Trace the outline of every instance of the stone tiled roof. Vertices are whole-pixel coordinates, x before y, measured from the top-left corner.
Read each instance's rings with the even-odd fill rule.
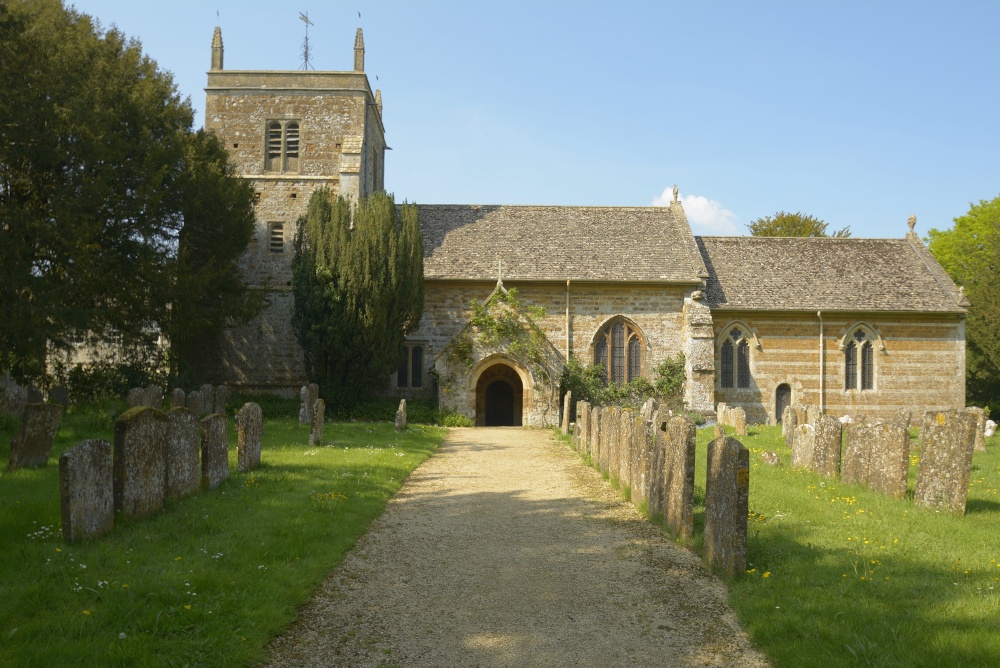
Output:
[[[704,303],[712,308],[759,310],[855,311],[912,311],[954,313],[964,312],[965,298],[915,234],[902,239],[719,237],[694,237],[710,274],[705,291]]]
[[[424,239],[424,275],[426,279],[451,280],[497,280],[499,260],[503,259],[503,280],[666,282],[696,283],[707,274],[681,206],[657,207],[581,207],[482,205],[419,205],[419,220]]]

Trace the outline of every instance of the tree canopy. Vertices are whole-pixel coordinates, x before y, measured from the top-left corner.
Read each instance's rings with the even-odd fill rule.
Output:
[[[252,191],[228,171],[224,149],[212,138],[192,131],[193,113],[188,101],[180,99],[171,76],[143,53],[139,43],[54,0],[3,0],[0,4],[0,214],[0,368],[10,368],[18,375],[41,375],[47,347],[63,348],[82,333],[134,342],[151,339],[161,331],[185,340],[185,323],[210,330],[224,317],[243,312],[250,303],[246,291],[233,285],[234,275],[221,267],[243,252],[253,230]],[[192,271],[204,279],[204,271],[228,275],[222,282],[191,279]],[[211,302],[215,310],[200,310]]]
[[[356,206],[322,188],[311,196],[306,215],[298,219],[293,264],[293,326],[298,340],[304,350],[307,372],[311,380],[318,383],[324,396],[346,406],[380,389],[403,358],[405,335],[418,327],[423,308],[423,248],[416,207],[405,204],[397,209],[392,196],[379,192],[361,200]]]
[[[828,224],[818,218],[799,212],[792,213],[780,211],[772,216],[764,216],[753,221],[747,225],[752,236],[771,237],[824,237],[845,238],[851,236],[849,226],[836,231],[832,235],[827,233]]]
[[[956,283],[963,287],[970,304],[966,325],[966,345],[967,401],[979,405],[995,405],[1000,394],[1000,325],[1000,259],[1000,196],[990,201],[984,200],[972,205],[966,214],[954,219],[954,227],[948,230],[931,229],[928,233],[929,249]]]

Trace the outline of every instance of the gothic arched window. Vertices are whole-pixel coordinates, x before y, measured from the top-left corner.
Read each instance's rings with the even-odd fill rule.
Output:
[[[850,390],[858,389],[865,390],[874,390],[874,347],[870,336],[864,329],[858,328],[844,348],[845,362],[845,389]]]
[[[739,327],[733,327],[726,334],[721,347],[720,384],[722,388],[749,388],[751,379],[749,343],[743,330]]]
[[[641,334],[635,326],[623,320],[615,320],[600,331],[595,339],[594,356],[594,363],[604,369],[606,382],[623,384],[641,377],[643,341]]]

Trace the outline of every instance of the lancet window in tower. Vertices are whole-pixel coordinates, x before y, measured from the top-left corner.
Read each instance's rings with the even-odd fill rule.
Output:
[[[604,369],[605,382],[623,384],[641,377],[643,344],[640,332],[631,324],[622,320],[616,320],[599,332],[595,340],[594,364]]]
[[[288,172],[299,172],[300,132],[300,127],[298,121],[269,121],[266,126],[265,171]]]

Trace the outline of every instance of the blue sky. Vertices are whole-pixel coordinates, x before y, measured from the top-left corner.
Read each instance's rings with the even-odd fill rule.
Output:
[[[145,51],[174,76],[181,95],[190,97],[201,126],[212,32],[222,26],[226,69],[299,69],[304,27],[298,12],[309,12],[312,62],[316,70],[351,70],[355,28],[365,29],[366,69],[373,88],[382,89],[387,143],[386,185],[399,202],[640,206],[653,204],[676,183],[695,234],[747,234],[746,223],[779,210],[800,211],[825,219],[831,231],[848,225],[857,237],[902,237],[910,214],[918,215],[917,233],[947,228],[975,202],[1000,196],[1000,3],[895,1],[779,2],[479,2],[301,1],[296,5],[250,0],[193,1],[79,0],[75,7],[140,40]]]

